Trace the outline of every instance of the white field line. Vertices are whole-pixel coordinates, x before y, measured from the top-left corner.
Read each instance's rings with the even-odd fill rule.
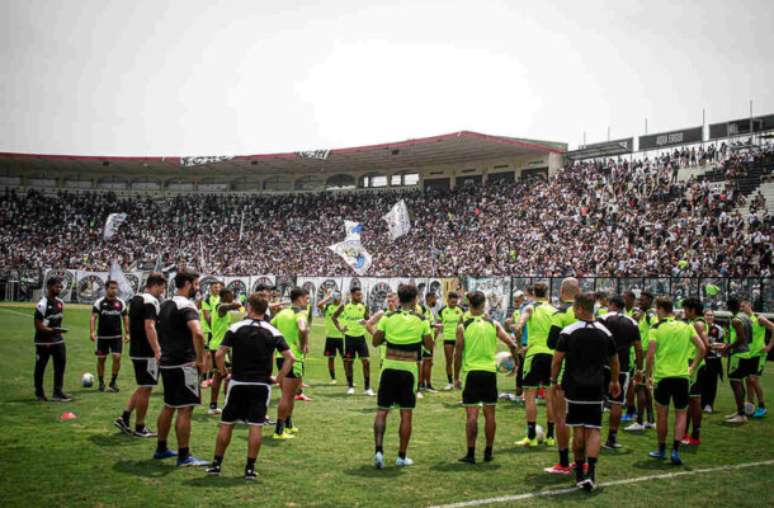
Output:
[[[33,313],[31,312],[26,313],[4,307],[0,307],[0,310],[11,313],[27,317],[33,317]]]
[[[663,479],[670,479],[685,476],[743,469],[762,466],[774,465],[774,460],[761,461],[699,469],[639,477],[612,481],[598,484],[601,487],[610,487]],[[501,496],[483,499],[466,501],[441,505],[433,506],[429,508],[460,508],[478,506],[499,503],[521,501],[541,497],[557,496],[577,492],[577,488],[573,487],[539,492]]]

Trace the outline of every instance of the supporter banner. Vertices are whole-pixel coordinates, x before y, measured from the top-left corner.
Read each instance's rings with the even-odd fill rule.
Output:
[[[328,249],[339,255],[352,270],[359,275],[364,275],[368,270],[372,263],[372,259],[371,255],[362,245],[359,239],[355,240],[350,239],[329,246]]]
[[[390,236],[393,241],[409,232],[411,228],[410,220],[407,206],[404,200],[401,200],[395,204],[387,214],[382,217],[383,220],[387,222],[388,229],[390,233]]]
[[[143,281],[144,283],[143,272],[125,272],[124,275],[127,281],[131,287],[133,294],[141,293],[144,287]]]
[[[279,296],[281,299],[285,299],[289,298],[290,292],[292,288],[296,286],[296,277],[294,276],[281,275],[275,277],[275,286],[279,292]]]
[[[310,302],[316,310],[317,303],[324,299],[328,294],[330,292],[338,292],[341,296],[342,292],[342,283],[341,278],[335,277],[297,277],[297,283],[298,285],[310,291]]]
[[[272,275],[254,275],[249,277],[250,283],[250,287],[252,292],[256,291],[258,286],[262,284],[269,286],[274,286],[275,282],[275,277]]]
[[[127,217],[127,213],[112,213],[108,215],[104,228],[103,235],[103,240],[108,240],[112,239],[115,234],[118,230],[121,224],[126,221]]]
[[[108,275],[108,280],[115,281],[118,285],[118,297],[126,301],[127,301],[133,297],[135,293],[135,290],[130,283],[126,276],[117,262],[114,260],[111,264],[110,271]]]
[[[172,298],[175,293],[175,284],[174,282],[176,274],[176,271],[171,271],[166,273],[167,281],[166,298]]]
[[[236,299],[239,300],[243,296],[247,296],[250,290],[250,276],[233,276],[231,277],[225,277],[223,281],[226,288],[232,291]]]
[[[297,152],[297,156],[301,159],[308,159],[327,160],[330,154],[330,150],[322,149],[317,150],[301,151]]]
[[[488,314],[498,321],[502,321],[506,312],[510,305],[510,298],[511,292],[510,285],[511,281],[509,277],[499,277],[475,278],[469,277],[467,285],[469,292],[476,291],[482,291],[486,297],[486,310]]]
[[[180,158],[180,165],[184,167],[191,167],[195,166],[215,163],[229,160],[233,159],[233,156],[224,156],[188,156]]]
[[[46,296],[46,285],[49,278],[58,277],[62,280],[62,290],[59,296],[63,301],[68,302],[73,301],[73,294],[77,279],[77,271],[66,269],[51,269],[45,272],[43,279],[42,294]]]
[[[108,272],[94,272],[77,270],[76,295],[76,302],[91,304],[98,298],[104,295],[105,283],[108,278]]]
[[[703,139],[703,127],[699,127],[691,128],[668,132],[648,135],[639,136],[639,150],[658,149],[671,146],[695,143],[700,143]]]

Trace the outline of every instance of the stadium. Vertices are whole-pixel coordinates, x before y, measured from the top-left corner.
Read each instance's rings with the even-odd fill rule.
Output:
[[[592,143],[534,139],[543,134],[464,130],[407,139],[373,138],[366,145],[251,154],[223,153],[147,156],[16,149],[12,142],[0,142],[0,315],[3,382],[0,498],[5,506],[200,506],[440,506],[597,505],[767,506],[774,503],[772,428],[764,397],[774,389],[769,360],[774,359],[774,115],[754,112],[751,100],[748,111],[694,123],[671,123],[658,132],[643,132]]]

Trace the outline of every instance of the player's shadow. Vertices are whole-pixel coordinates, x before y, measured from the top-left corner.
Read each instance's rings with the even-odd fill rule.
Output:
[[[485,474],[490,473],[503,467],[497,463],[490,463],[480,462],[476,464],[472,464],[455,461],[453,462],[442,462],[432,465],[429,469],[433,471],[444,472],[455,472],[469,474],[483,473]]]
[[[261,478],[259,476],[256,481],[247,481],[241,476],[211,476],[203,473],[201,477],[190,479],[183,482],[186,485],[193,487],[199,487],[212,488],[244,486],[251,484],[260,483]]]
[[[216,425],[220,423],[219,417],[217,416],[210,415],[205,412],[200,412],[192,414],[192,420],[203,423],[207,423],[209,422],[214,424],[212,425]]]
[[[612,449],[608,449],[601,446],[600,451],[601,454],[607,457],[612,457],[630,455],[635,451],[633,449],[624,447],[625,448]]]
[[[372,414],[377,412],[378,411],[378,407],[368,407],[366,408],[359,408],[351,409],[348,411],[364,414]]]
[[[458,401],[456,402],[442,402],[441,404],[444,408],[449,409],[462,409],[464,406]]]
[[[544,487],[552,487],[561,484],[566,484],[568,481],[568,476],[547,474],[543,472],[539,473],[529,473],[524,476],[524,484],[533,486],[533,491],[540,491]],[[574,479],[574,473],[572,477]]]
[[[89,441],[98,446],[105,447],[111,447],[134,446],[147,440],[134,438],[123,433],[119,432],[116,432],[111,434],[95,434],[88,437]]]
[[[159,460],[149,459],[150,460],[134,461],[127,460],[115,463],[113,467],[114,471],[135,476],[149,478],[162,478],[166,476],[177,469],[174,459],[168,459],[167,463]]]
[[[660,460],[652,458],[648,458],[632,463],[633,467],[644,470],[666,470],[673,469],[674,471],[674,467],[669,461],[669,459],[664,460]]]
[[[397,477],[403,473],[402,468],[388,466],[383,469],[379,470],[372,465],[364,465],[362,466],[343,470],[344,473],[348,475],[374,479],[389,479]]]

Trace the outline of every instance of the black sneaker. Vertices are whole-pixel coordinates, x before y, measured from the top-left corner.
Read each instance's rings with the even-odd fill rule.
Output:
[[[118,392],[120,391],[117,385],[118,384],[110,384],[107,391],[110,392]]]
[[[36,395],[36,399],[37,401],[46,402],[48,401],[48,398],[46,397],[44,393],[37,393]]]
[[[213,463],[213,464],[205,470],[207,474],[212,476],[216,476],[220,475],[221,471],[221,465],[219,464]]]
[[[61,391],[56,393],[52,396],[52,400],[60,402],[68,402],[73,400],[70,396]]]
[[[98,387],[98,391],[100,392],[104,392],[105,390],[105,384],[101,382],[100,382]]]
[[[463,457],[459,459],[459,463],[460,462],[471,464],[476,464],[475,457],[471,457],[466,455],[466,456]]]
[[[133,431],[133,435],[136,437],[145,438],[152,438],[157,436],[157,433],[154,432],[149,429],[145,426],[142,429]]]
[[[485,462],[489,462],[493,461],[493,454],[486,454],[485,452],[484,456],[484,460]]]
[[[587,492],[591,492],[597,489],[597,485],[593,479],[589,478],[588,478],[581,482],[580,484],[581,488]]]
[[[254,468],[246,468],[245,470],[244,479],[247,480],[256,480],[257,476],[256,472]]]
[[[133,433],[127,422],[125,422],[123,418],[119,417],[114,420],[113,423],[118,429],[125,433],[130,435],[133,434]]]

